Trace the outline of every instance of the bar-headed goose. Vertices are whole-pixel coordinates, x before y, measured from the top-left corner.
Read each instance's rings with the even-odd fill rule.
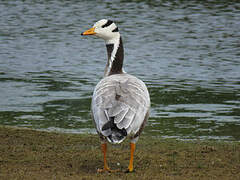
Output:
[[[104,168],[98,171],[111,171],[107,164],[106,156],[107,148],[107,140],[111,143],[121,143],[128,135],[131,141],[130,145],[131,151],[130,156],[130,160],[127,172],[133,172],[133,156],[135,149],[135,145],[144,127],[149,115],[150,101],[149,93],[145,84],[137,78],[124,72],[123,67],[124,52],[123,47],[122,39],[115,23],[110,20],[102,19],[94,24],[94,26],[88,30],[82,33],[82,35],[94,35],[105,40],[108,58],[104,73],[104,77],[96,86],[93,94],[91,107],[93,118],[96,128],[101,140],[101,146],[104,157]]]

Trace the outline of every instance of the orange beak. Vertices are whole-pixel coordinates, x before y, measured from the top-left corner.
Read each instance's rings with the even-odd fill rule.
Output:
[[[95,29],[93,26],[92,28],[91,28],[88,30],[80,34],[83,35],[92,35],[96,34]]]

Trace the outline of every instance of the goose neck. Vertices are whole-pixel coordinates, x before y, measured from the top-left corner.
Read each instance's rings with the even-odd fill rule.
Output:
[[[107,50],[108,60],[106,66],[104,75],[105,77],[114,74],[119,74],[123,73],[123,65],[124,53],[122,40],[120,36],[119,37],[106,41],[106,46]]]

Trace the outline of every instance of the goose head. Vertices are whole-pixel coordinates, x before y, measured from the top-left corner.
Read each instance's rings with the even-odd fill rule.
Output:
[[[114,22],[110,20],[104,19],[97,21],[93,26],[93,27],[86,31],[80,34],[84,36],[87,35],[93,35],[100,38],[104,39],[107,44],[109,44],[113,43],[120,38],[120,34],[118,30],[118,28]]]

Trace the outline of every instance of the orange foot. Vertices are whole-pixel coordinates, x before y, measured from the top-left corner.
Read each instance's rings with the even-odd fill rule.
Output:
[[[132,169],[129,169],[129,168],[124,172],[127,173],[131,173],[135,170]]]
[[[117,169],[118,170],[113,170],[107,167],[108,168],[98,169],[97,172],[100,173],[107,172],[112,173],[120,171]]]

